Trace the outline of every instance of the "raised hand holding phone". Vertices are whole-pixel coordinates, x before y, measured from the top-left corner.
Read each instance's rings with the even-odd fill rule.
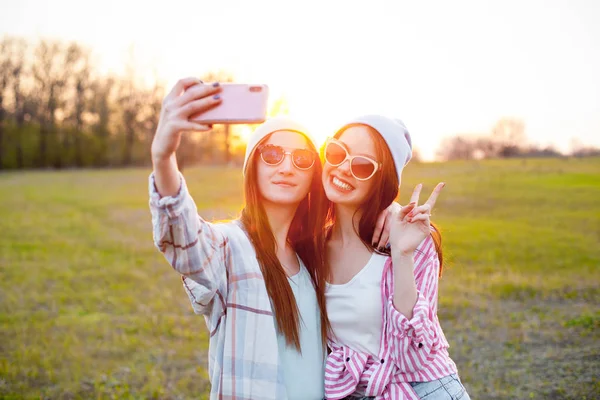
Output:
[[[159,162],[167,160],[173,155],[179,146],[181,135],[184,131],[206,131],[212,129],[209,125],[194,121],[190,121],[189,117],[203,112],[219,104],[222,100],[219,94],[221,88],[219,84],[205,84],[196,78],[186,78],[179,81],[164,99],[156,132],[152,141],[151,153],[153,162]]]
[[[151,146],[151,154],[154,170],[154,180],[157,190],[161,196],[174,196],[179,192],[180,184],[179,173],[175,153],[181,141],[181,134],[185,131],[205,131],[211,129],[209,125],[189,120],[190,116],[198,114],[218,105],[222,100],[219,94],[221,88],[219,84],[205,84],[197,78],[186,78],[178,81],[163,101],[158,124]]]

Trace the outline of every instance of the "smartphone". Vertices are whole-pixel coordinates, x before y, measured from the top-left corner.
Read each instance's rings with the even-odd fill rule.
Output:
[[[267,85],[263,84],[221,83],[222,90],[219,94],[222,99],[221,103],[214,107],[208,110],[190,117],[189,120],[206,124],[250,124],[261,123],[265,121],[267,114],[269,89]]]

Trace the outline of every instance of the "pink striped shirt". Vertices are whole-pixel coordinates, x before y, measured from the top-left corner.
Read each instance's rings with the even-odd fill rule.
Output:
[[[449,346],[437,318],[438,278],[440,267],[433,239],[429,237],[419,245],[414,254],[414,271],[418,294],[418,298],[413,310],[413,317],[409,320],[394,307],[393,302],[394,279],[391,258],[387,259],[383,272],[381,284],[382,308],[382,320],[381,345],[377,359],[369,354],[356,351],[339,343],[335,343],[330,337],[329,344],[331,351],[326,361],[325,392],[327,399],[341,399],[358,391],[365,396],[374,396],[378,399],[392,400],[407,399],[419,399],[409,382],[424,382],[436,380],[457,372],[456,366],[450,357],[447,350]]]

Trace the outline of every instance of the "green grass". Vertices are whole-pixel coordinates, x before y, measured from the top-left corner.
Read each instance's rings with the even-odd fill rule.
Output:
[[[0,175],[0,398],[201,398],[207,394],[206,361],[208,341],[203,318],[193,314],[177,275],[153,246],[147,191],[148,169],[127,170],[7,173]],[[404,172],[401,200],[406,203],[415,184],[424,182],[423,202],[439,180],[447,183],[434,212],[434,220],[442,228],[446,265],[440,288],[440,320],[451,345],[450,352],[473,399],[590,399],[600,397],[600,325],[600,159],[577,160],[512,160],[434,164],[410,164]],[[198,168],[186,170],[186,178],[203,216],[222,218],[235,216],[241,205],[242,179],[239,169]]]

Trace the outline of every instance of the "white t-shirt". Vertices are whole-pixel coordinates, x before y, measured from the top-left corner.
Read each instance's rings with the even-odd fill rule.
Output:
[[[299,256],[300,270],[296,275],[287,278],[291,286],[299,310],[300,322],[300,342],[302,355],[293,347],[286,344],[284,336],[278,333],[278,346],[284,374],[284,380],[289,400],[321,400],[324,396],[325,355],[321,339],[321,332],[320,311],[316,297],[316,293],[309,273]]]
[[[380,348],[383,306],[381,296],[381,284],[383,269],[388,256],[373,253],[366,265],[348,282],[344,284],[326,284],[326,300],[328,316],[336,342],[360,352],[369,353],[377,358]]]

